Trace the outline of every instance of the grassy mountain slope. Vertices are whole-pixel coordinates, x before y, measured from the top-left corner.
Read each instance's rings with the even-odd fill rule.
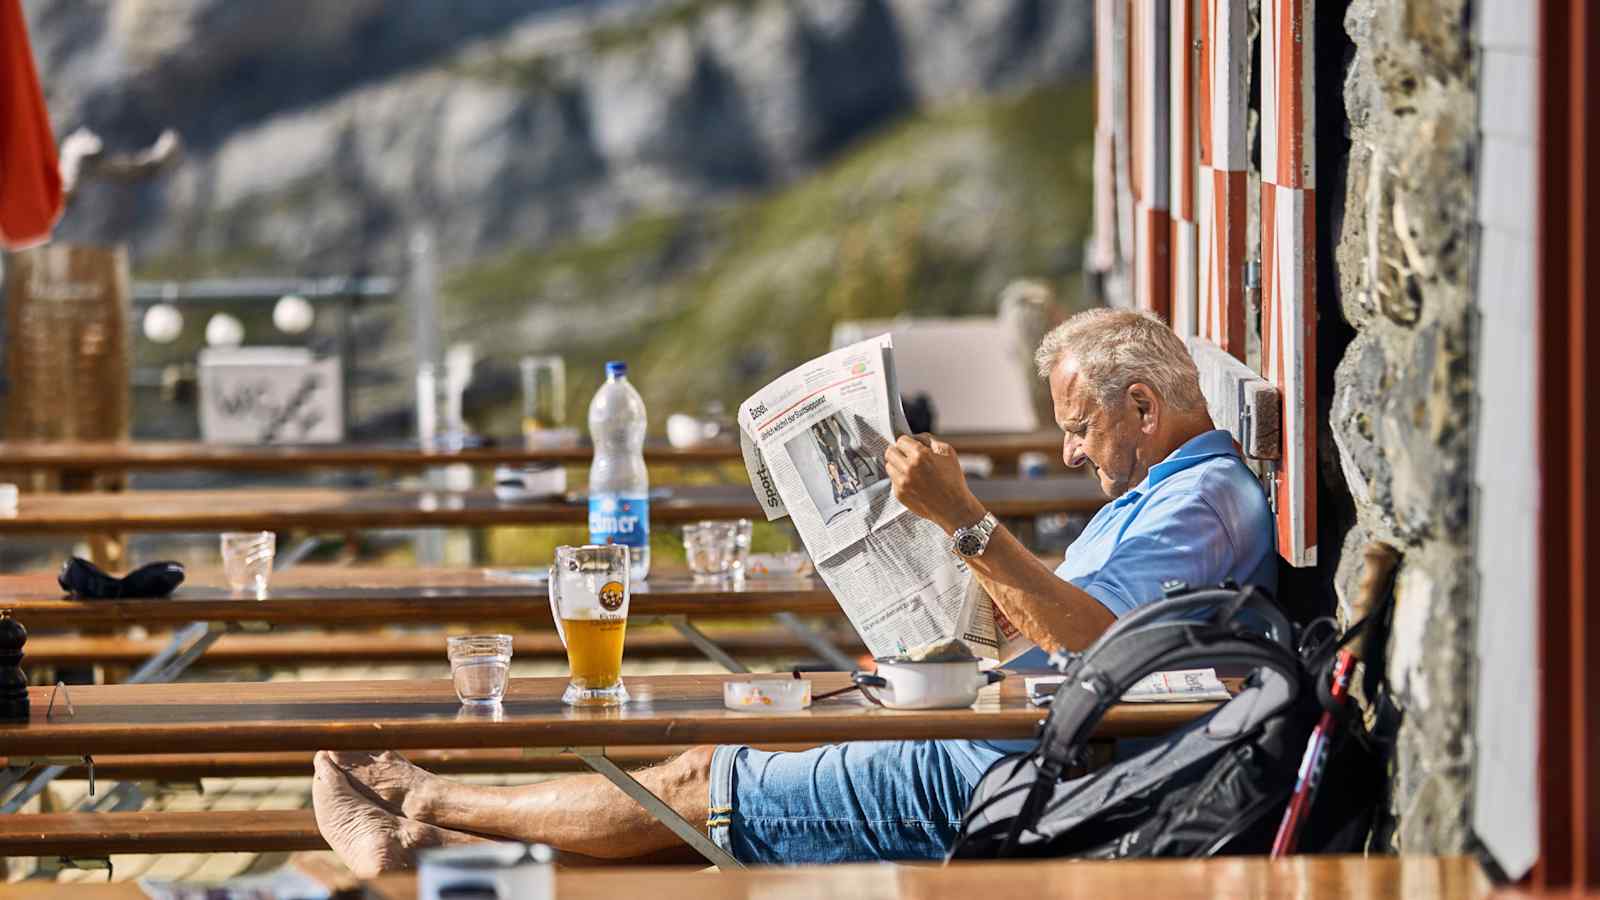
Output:
[[[446,281],[442,306],[448,339],[477,342],[493,382],[510,388],[515,356],[530,352],[561,352],[569,366],[570,414],[579,423],[605,358],[628,358],[654,419],[716,399],[730,408],[774,375],[825,349],[836,320],[887,316],[988,314],[1000,289],[1014,277],[1040,277],[1052,282],[1068,306],[1075,305],[1081,245],[1088,228],[1092,113],[1087,85],[1044,88],[1017,97],[977,100],[910,118],[856,145],[810,176],[778,192],[692,215],[640,218],[606,238],[537,251],[513,250],[454,271]],[[480,396],[479,427],[514,431],[515,391]]]

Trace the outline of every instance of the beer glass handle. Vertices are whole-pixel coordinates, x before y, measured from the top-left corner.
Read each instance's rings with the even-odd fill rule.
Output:
[[[559,584],[556,566],[552,565],[549,569],[548,588],[548,593],[551,611],[557,634],[565,648],[566,644],[559,607]]]

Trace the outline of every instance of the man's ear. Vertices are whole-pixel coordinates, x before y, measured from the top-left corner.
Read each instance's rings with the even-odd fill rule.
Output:
[[[1128,387],[1128,400],[1138,418],[1140,430],[1147,434],[1153,434],[1160,424],[1161,406],[1154,392],[1144,383],[1134,383]]]

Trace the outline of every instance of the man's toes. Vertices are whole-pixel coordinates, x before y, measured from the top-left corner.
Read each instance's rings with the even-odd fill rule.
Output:
[[[400,820],[370,802],[352,786],[331,759],[320,755],[314,758],[316,778],[313,784],[313,807],[320,833],[347,867],[359,877],[368,878],[384,872],[409,867],[412,853],[404,847],[400,838]]]

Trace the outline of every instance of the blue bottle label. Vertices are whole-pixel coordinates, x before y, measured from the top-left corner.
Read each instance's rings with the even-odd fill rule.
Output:
[[[649,518],[649,502],[647,496],[611,494],[591,495],[589,502],[589,529],[591,542],[597,544],[621,544],[636,548],[648,546]]]

